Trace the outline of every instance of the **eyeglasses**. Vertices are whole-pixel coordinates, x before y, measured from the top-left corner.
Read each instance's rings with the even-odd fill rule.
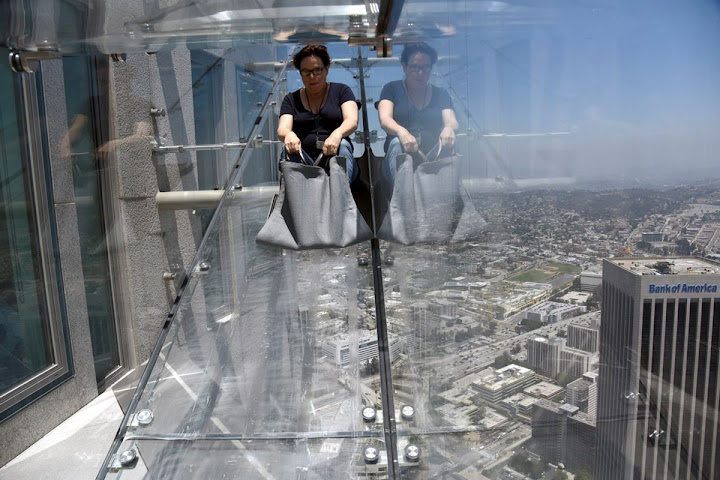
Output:
[[[424,64],[426,65],[411,64],[407,64],[407,68],[410,72],[417,73],[427,73],[432,69],[432,65]]]
[[[304,69],[300,70],[301,75],[304,77],[308,77],[311,75],[318,76],[322,74],[326,67],[321,67],[310,70],[306,69]]]

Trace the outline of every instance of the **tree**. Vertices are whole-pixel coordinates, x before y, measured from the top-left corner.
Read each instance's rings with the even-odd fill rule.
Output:
[[[370,360],[370,364],[371,374],[377,374],[379,371],[379,364],[378,357],[374,357]]]
[[[555,480],[568,480],[568,478],[569,478],[567,473],[563,471],[558,471],[555,478],[557,479]]]
[[[683,238],[676,241],[677,248],[676,249],[676,253],[679,255],[691,255],[694,248],[687,239]]]
[[[593,476],[592,475],[588,470],[588,469],[584,467],[580,469],[579,469],[577,473],[575,475],[575,480],[593,480]]]
[[[521,348],[520,344],[515,344],[510,351],[511,353],[511,354],[515,355],[521,352]]]
[[[563,387],[565,387],[571,382],[577,378],[577,377],[571,375],[565,372],[560,372],[553,377],[557,384]]]
[[[508,351],[506,351],[501,355],[496,357],[494,363],[494,368],[499,369],[504,367],[512,363],[512,359]]]

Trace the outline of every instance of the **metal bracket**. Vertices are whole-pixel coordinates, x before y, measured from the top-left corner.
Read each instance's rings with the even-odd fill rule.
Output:
[[[387,58],[392,57],[392,38],[388,36],[384,36],[378,39],[377,52],[377,56],[383,58]]]
[[[124,469],[129,469],[133,468],[137,465],[139,457],[139,453],[136,447],[134,446],[129,449],[115,454],[109,467],[109,471],[116,471]]]
[[[61,54],[57,46],[50,44],[35,46],[33,50],[25,50],[21,51],[17,49],[11,49],[9,53],[9,62],[12,70],[17,73],[34,73],[37,69],[39,61],[43,60],[56,59],[61,58]]]

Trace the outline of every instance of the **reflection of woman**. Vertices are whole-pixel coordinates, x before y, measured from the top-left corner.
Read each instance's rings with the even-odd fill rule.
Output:
[[[378,106],[380,125],[388,134],[385,144],[386,157],[383,166],[383,176],[394,181],[397,155],[403,152],[411,153],[421,151],[431,160],[451,155],[455,141],[455,131],[458,127],[450,96],[445,90],[428,83],[430,72],[437,59],[437,52],[425,43],[406,44],[401,56],[401,62],[406,79],[388,83],[383,88]]]
[[[279,138],[284,141],[283,156],[287,155],[291,161],[312,165],[319,156],[330,157],[337,155],[344,156],[347,160],[347,172],[349,180],[353,181],[358,173],[352,152],[352,145],[347,137],[357,128],[358,116],[358,109],[353,92],[348,86],[340,83],[330,83],[326,81],[330,64],[330,58],[325,47],[321,45],[308,45],[295,55],[293,62],[296,68],[300,71],[304,87],[287,95],[283,100],[277,133]]]

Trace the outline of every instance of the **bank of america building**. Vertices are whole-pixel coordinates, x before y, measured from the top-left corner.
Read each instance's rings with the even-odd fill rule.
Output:
[[[718,349],[720,326],[720,265],[693,258],[606,259],[603,268],[602,324],[600,334],[600,369],[595,480],[640,479],[720,479],[720,450],[718,404],[720,397],[718,375]]]

